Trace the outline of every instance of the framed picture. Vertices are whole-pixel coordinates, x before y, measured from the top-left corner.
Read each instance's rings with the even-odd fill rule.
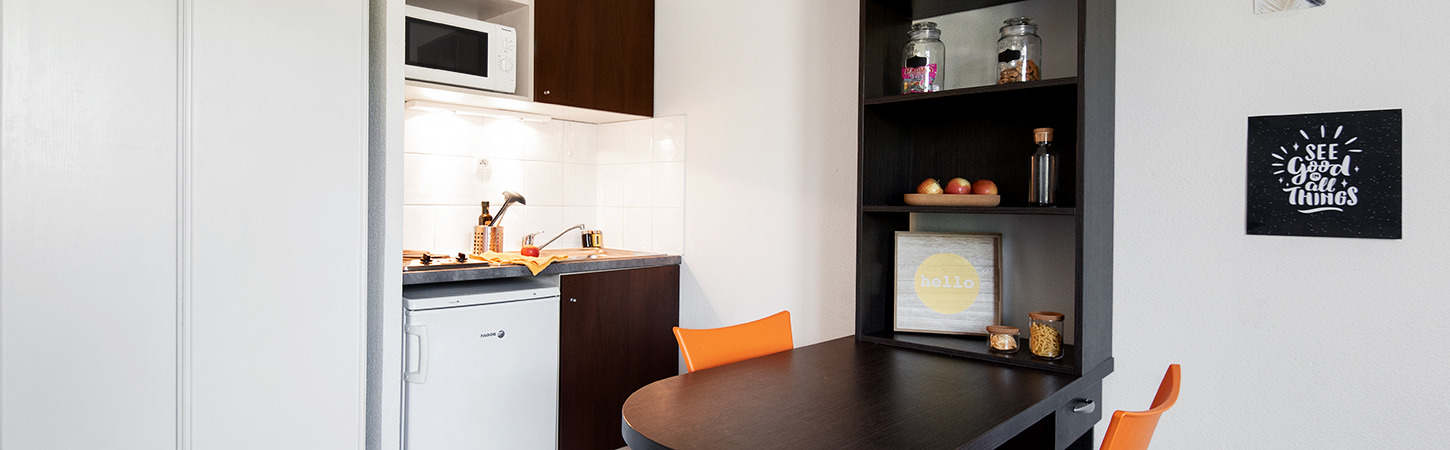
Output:
[[[934,233],[897,231],[895,238],[895,300],[894,331],[953,334],[986,335],[985,327],[999,324],[1001,296],[1001,233]]]
[[[1403,202],[1402,109],[1248,117],[1246,233],[1260,235],[1401,239]]]

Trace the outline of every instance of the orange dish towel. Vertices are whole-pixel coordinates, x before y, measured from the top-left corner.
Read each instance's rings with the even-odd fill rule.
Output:
[[[481,260],[496,264],[517,264],[526,266],[535,276],[555,261],[567,259],[566,255],[555,255],[536,257],[523,256],[517,253],[507,253],[487,252],[483,254],[472,254],[469,256],[473,259]]]

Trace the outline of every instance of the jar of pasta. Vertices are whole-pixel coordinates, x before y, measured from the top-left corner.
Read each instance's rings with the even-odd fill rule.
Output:
[[[1063,325],[1065,316],[1061,313],[1046,311],[1035,311],[1028,314],[1031,320],[1029,335],[1029,343],[1032,354],[1038,358],[1054,360],[1059,359],[1063,356]]]
[[[989,347],[992,351],[1002,353],[1015,353],[1018,349],[1018,340],[1019,328],[1008,326],[993,325],[985,328],[989,334]]]

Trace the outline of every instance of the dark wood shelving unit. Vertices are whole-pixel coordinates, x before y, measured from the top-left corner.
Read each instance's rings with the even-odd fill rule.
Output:
[[[881,103],[865,104],[862,110],[863,138],[862,171],[866,180],[863,205],[903,206],[902,194],[912,192],[923,179],[934,178],[944,181],[954,177],[994,180],[1002,197],[1001,207],[1026,207],[1026,195],[1028,159],[1035,148],[1031,143],[1032,129],[1042,127],[1054,128],[1064,181],[1075,161],[1077,85],[1040,82],[1002,88],[997,86],[891,97]],[[1064,182],[1059,189],[1060,206],[1075,207],[1075,184]],[[1021,105],[1032,112],[1024,115],[1021,111],[1003,108],[1007,105]]]
[[[1064,358],[1057,360],[1046,360],[1033,357],[1028,349],[1028,340],[1024,338],[1019,339],[1019,351],[1012,353],[998,353],[989,350],[985,337],[946,335],[884,331],[865,335],[858,336],[859,340],[906,348],[913,348],[1015,366],[1069,374],[1075,374],[1076,362],[1072,359],[1077,353],[1071,345],[1064,345]]]
[[[1021,215],[1048,215],[1071,216],[1076,215],[1076,208],[1051,207],[962,207],[940,206],[907,206],[885,205],[863,205],[860,210],[865,213],[922,213],[945,214],[998,214]]]
[[[1111,366],[1114,27],[1114,0],[1061,0],[1061,14],[1077,15],[1077,69],[1074,75],[1025,83],[955,88],[933,93],[899,95],[899,57],[911,23],[1015,2],[1020,0],[861,0],[858,177],[857,339],[1044,371],[1083,376]],[[1021,253],[1002,268],[1006,273],[1023,274],[1015,282],[1048,286],[1070,319],[1064,358],[1054,361],[1033,358],[1025,342],[1018,353],[1001,354],[988,351],[984,337],[894,331],[895,233],[912,230],[914,216],[931,218],[934,225],[957,223],[966,228],[985,225],[1019,227],[1002,230],[1004,253],[1012,253],[1012,246],[1042,245],[1041,238],[1056,251]],[[926,178],[948,179],[954,177],[994,180],[1003,199],[998,207],[906,206],[902,196]],[[1033,128],[1053,127],[1060,172],[1057,207],[1031,207],[1026,202]],[[1029,270],[1039,266],[1072,267],[1072,273]],[[1003,309],[1003,317],[1026,317],[1027,310]]]
[[[1019,91],[1040,90],[1046,91],[1051,88],[1066,86],[1077,87],[1077,77],[1064,77],[1030,82],[960,88],[927,93],[901,94],[891,94],[879,97],[865,99],[864,104],[869,106],[887,104],[908,102],[915,103],[935,99],[976,96],[975,101],[979,102],[993,100],[988,94],[1006,93]]]

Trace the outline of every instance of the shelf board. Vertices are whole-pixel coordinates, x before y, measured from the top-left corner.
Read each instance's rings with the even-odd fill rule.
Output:
[[[438,11],[483,21],[488,21],[502,15],[531,5],[531,0],[407,0],[405,4],[431,10]]]
[[[862,205],[860,209],[864,212],[897,213],[928,213],[951,214],[995,214],[1018,215],[1056,215],[1071,216],[1077,214],[1077,208],[1069,207],[965,207],[943,206],[903,206],[881,205]]]
[[[1078,77],[1064,77],[1031,82],[1003,84],[953,89],[930,93],[898,94],[874,98],[865,98],[864,105],[880,105],[922,101],[947,98],[952,98],[1023,91],[1031,91],[1064,86],[1075,86],[1078,82]]]
[[[985,8],[1009,3],[1013,3],[1022,0],[911,0],[911,14],[914,19],[924,19],[949,14]]]
[[[1064,357],[1054,361],[1044,360],[1033,357],[1029,349],[1027,339],[1019,338],[1019,350],[1014,353],[997,353],[990,351],[985,336],[942,335],[884,331],[867,334],[858,334],[858,340],[900,347],[909,348],[992,362],[1007,365],[1067,374],[1077,374],[1074,362],[1077,354],[1074,345],[1063,345]]]

